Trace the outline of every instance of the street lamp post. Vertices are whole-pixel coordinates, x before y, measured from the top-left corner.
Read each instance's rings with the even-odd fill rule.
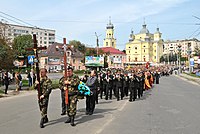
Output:
[[[179,62],[178,67],[179,65],[179,71],[178,72],[180,75],[181,71],[181,49],[182,51],[181,46],[179,43],[178,48],[178,53],[177,57],[179,54],[179,60],[178,64]],[[177,60],[178,61],[178,58]]]

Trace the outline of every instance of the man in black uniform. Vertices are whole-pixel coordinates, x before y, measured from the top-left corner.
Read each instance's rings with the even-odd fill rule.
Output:
[[[129,81],[130,81],[129,85],[130,95],[130,99],[129,100],[130,102],[135,101],[135,100],[137,97],[137,92],[138,82],[139,82],[137,77],[135,71],[133,71],[130,77]]]
[[[110,92],[110,94],[109,98],[112,99],[112,90],[113,80],[113,76],[111,74],[110,70],[108,70],[106,76],[105,74],[103,82],[105,90],[105,95],[106,95],[105,99],[108,100],[108,95]]]
[[[160,84],[159,83],[160,73],[159,75],[158,70],[156,70],[155,77],[156,84]]]
[[[116,82],[116,93],[117,101],[119,101],[119,96],[120,98],[119,94],[119,90],[121,94],[121,99],[122,101],[124,96],[123,87],[123,79],[124,81],[123,75],[122,75],[120,70],[119,69],[115,78]]]
[[[128,96],[128,92],[129,84],[129,77],[127,73],[126,73],[124,77],[123,86],[124,91],[123,89],[124,93],[125,94],[123,95]]]

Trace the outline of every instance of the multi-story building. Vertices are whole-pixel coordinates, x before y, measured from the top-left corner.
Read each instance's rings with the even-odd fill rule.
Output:
[[[103,47],[99,49],[101,49],[104,53],[104,56],[107,56],[108,67],[111,68],[124,68],[124,64],[126,63],[126,54],[123,52],[117,49],[116,48],[116,39],[114,37],[114,27],[112,23],[111,24],[111,20],[110,19],[108,25],[107,23],[106,32],[106,37],[103,42]]]
[[[196,47],[200,47],[200,41],[198,39],[194,38],[192,39],[179,40],[171,41],[165,41],[164,46],[164,50],[163,54],[169,54],[174,53],[172,54],[178,53],[178,48],[180,47],[182,57],[187,57],[188,55],[189,50],[192,53],[190,54],[195,54],[194,50],[195,50]]]
[[[9,40],[8,41],[12,42],[14,39],[16,37],[20,35],[26,35],[28,34],[33,35],[31,34],[36,33],[37,37],[38,45],[41,46],[47,46],[52,45],[55,41],[55,30],[48,29],[44,29],[35,27],[22,26],[18,25],[9,24],[1,22],[0,23],[0,36],[2,36]]]
[[[59,43],[54,43],[54,44],[49,46],[47,49],[47,50],[40,54],[40,66],[45,68],[51,72],[55,72],[60,71],[64,69],[64,52],[62,48],[63,48],[63,44]],[[76,49],[72,47],[71,47],[66,50],[67,62],[67,64],[72,66],[74,70],[84,70],[85,68],[83,61],[84,57],[84,54],[83,54],[79,51]]]
[[[155,33],[154,34],[150,33],[146,26],[146,24],[144,24],[143,27],[138,34],[134,34],[132,30],[131,32],[128,44],[127,42],[126,45],[126,54],[127,64],[143,64],[147,62],[158,63],[160,62],[160,57],[162,56],[163,50],[163,40],[161,37],[162,33],[160,33],[159,28],[157,28]]]

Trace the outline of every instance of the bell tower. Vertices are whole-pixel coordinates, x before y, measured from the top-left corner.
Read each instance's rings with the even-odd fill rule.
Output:
[[[114,37],[114,27],[112,23],[111,22],[111,17],[109,17],[109,22],[106,27],[106,39],[105,37],[104,41],[103,45],[104,43],[103,47],[111,47],[116,48],[116,39]]]

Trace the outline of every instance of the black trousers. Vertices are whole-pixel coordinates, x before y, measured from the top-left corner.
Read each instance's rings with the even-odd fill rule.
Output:
[[[6,84],[5,87],[5,94],[7,94],[8,86],[8,84]]]
[[[118,101],[121,94],[121,98],[122,100],[124,96],[124,92],[123,87],[118,87],[117,85],[116,90],[116,96]],[[120,90],[120,94],[119,96],[119,92]]]
[[[65,90],[61,90],[61,102],[62,100],[61,104],[62,108],[62,113],[66,113],[66,109],[65,96]]]
[[[106,95],[105,99],[108,100],[108,96],[109,94],[109,99],[112,99],[112,87],[109,86],[111,85],[106,85],[106,89],[105,93]]]
[[[140,85],[137,89],[137,94],[139,99],[141,96],[141,92]]]
[[[128,95],[128,87],[126,87],[128,86],[124,87],[124,93],[127,97]]]
[[[86,112],[91,112],[92,114],[95,108],[95,104],[96,96],[97,91],[96,90],[92,90],[93,94],[89,96],[86,96]]]
[[[132,101],[136,101],[135,100],[137,97],[137,88],[135,87],[130,87],[130,99],[128,100]]]
[[[156,79],[156,84],[159,84],[159,78]]]

